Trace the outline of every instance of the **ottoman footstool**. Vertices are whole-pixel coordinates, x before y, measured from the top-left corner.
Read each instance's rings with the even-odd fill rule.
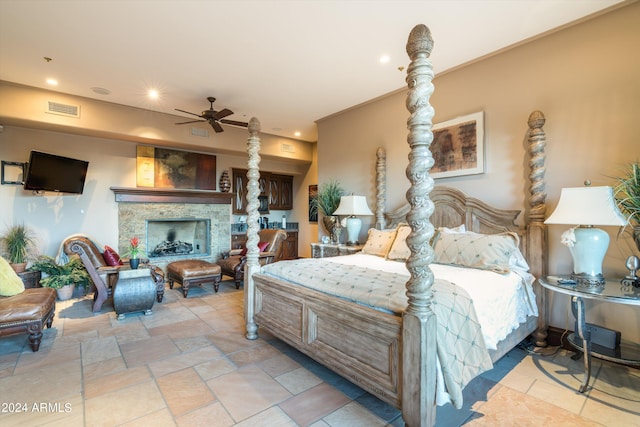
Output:
[[[173,282],[176,281],[181,283],[185,299],[188,295],[190,285],[199,285],[208,282],[213,282],[215,292],[218,292],[219,287],[219,283],[221,279],[221,269],[219,265],[202,260],[183,260],[174,262],[167,264],[167,271],[170,290],[173,289]]]
[[[14,296],[6,297],[0,297],[0,336],[10,335],[18,333],[27,333],[31,347],[33,352],[37,352],[39,348],[43,334],[42,334],[45,324],[47,328],[51,328],[55,312],[56,293],[54,289],[48,288],[28,288],[23,292]]]

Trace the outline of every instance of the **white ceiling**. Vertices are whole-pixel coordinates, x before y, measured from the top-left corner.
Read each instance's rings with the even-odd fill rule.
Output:
[[[316,120],[404,87],[405,72],[397,69],[407,65],[408,59],[404,49],[409,32],[418,22],[428,25],[436,42],[432,56],[435,72],[439,73],[606,9],[621,0],[429,0],[415,1],[215,0],[131,0],[127,1],[95,0],[0,0],[0,80],[51,89],[44,80],[51,77],[59,81],[56,91],[178,115],[176,122],[190,116],[175,112],[177,108],[198,113],[208,107],[207,96],[216,96],[215,109],[229,108],[236,113],[227,119],[245,121],[254,116],[259,118],[264,132],[295,138],[294,131],[301,131],[300,140],[317,140]],[[148,88],[157,88],[161,95],[153,102],[146,95]],[[92,86],[111,90],[109,95],[96,94]],[[381,64],[378,59],[384,54],[390,57],[390,63]]]

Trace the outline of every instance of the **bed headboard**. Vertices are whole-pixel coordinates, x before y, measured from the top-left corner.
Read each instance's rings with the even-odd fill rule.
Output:
[[[452,187],[440,186],[434,188],[430,194],[430,198],[434,204],[434,212],[430,218],[430,221],[434,227],[454,227],[464,224],[467,230],[485,234],[492,234],[510,231],[519,232],[523,231],[514,223],[519,214],[520,210],[503,210],[492,207],[478,199],[469,197],[461,191]],[[405,205],[399,209],[385,214],[387,228],[392,228],[403,222],[407,222],[405,217],[409,210],[409,205]]]

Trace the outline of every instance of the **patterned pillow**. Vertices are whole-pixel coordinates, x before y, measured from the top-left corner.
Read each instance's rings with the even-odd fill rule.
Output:
[[[397,229],[396,235],[392,245],[387,255],[387,259],[391,260],[402,261],[406,261],[411,253],[409,248],[406,243],[406,237],[410,234],[411,230],[410,226],[404,224],[400,224]]]
[[[504,233],[492,235],[486,235],[470,232],[466,233],[441,233],[434,247],[435,255],[433,262],[494,271],[502,274],[510,272],[510,260],[513,253],[518,250],[519,238],[515,233]]]
[[[386,257],[393,243],[396,233],[396,229],[390,230],[378,230],[373,228],[368,231],[368,237],[366,242],[362,249],[361,253],[374,255],[384,257]]]

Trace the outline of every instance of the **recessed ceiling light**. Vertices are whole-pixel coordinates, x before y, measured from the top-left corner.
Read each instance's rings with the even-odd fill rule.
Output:
[[[47,84],[54,86],[56,86],[58,85],[58,81],[55,79],[51,78],[47,78],[46,80]]]
[[[297,137],[300,137],[301,136],[301,132],[300,131],[297,131],[293,134]]]
[[[390,57],[387,55],[382,55],[380,58],[380,63],[384,64],[389,62],[390,61]]]
[[[148,90],[148,97],[152,99],[158,99],[159,95],[158,91],[155,89],[152,89]]]
[[[109,90],[104,88],[98,87],[91,87],[91,90],[96,93],[102,95],[108,95],[112,92]]]

